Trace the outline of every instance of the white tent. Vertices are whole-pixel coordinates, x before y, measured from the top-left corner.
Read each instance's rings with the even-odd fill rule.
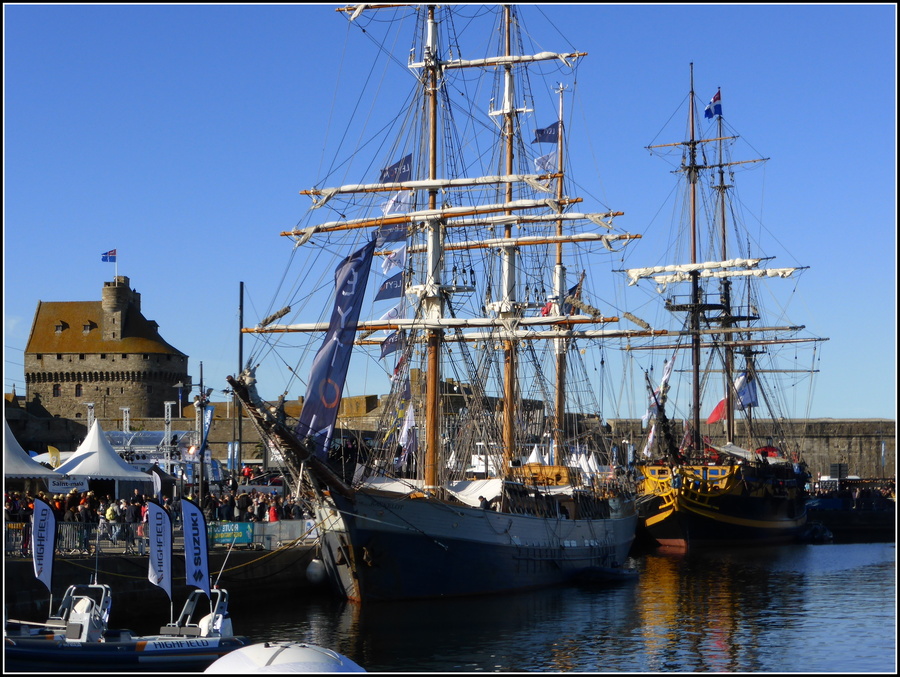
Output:
[[[5,431],[4,446],[4,477],[9,478],[29,478],[52,479],[61,479],[61,475],[33,460],[31,458],[18,442],[14,436],[7,421],[4,420]]]
[[[132,467],[118,455],[106,438],[98,421],[96,420],[85,439],[73,455],[56,469],[57,474],[80,478],[99,480],[104,479],[111,479],[119,481],[146,482],[151,482],[152,478],[147,474]]]

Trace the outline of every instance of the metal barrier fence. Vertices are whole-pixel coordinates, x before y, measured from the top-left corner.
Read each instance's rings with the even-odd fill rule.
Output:
[[[64,522],[56,524],[56,554],[61,555],[107,554],[147,554],[150,544],[143,536],[143,524],[117,523],[72,523]],[[248,547],[261,550],[272,550],[297,542],[310,543],[318,537],[315,521],[309,519],[272,522],[211,522],[207,525],[209,549],[225,546]],[[31,523],[6,522],[5,526],[5,557],[31,557]],[[173,531],[173,548],[180,551],[183,547],[182,533],[179,527]]]

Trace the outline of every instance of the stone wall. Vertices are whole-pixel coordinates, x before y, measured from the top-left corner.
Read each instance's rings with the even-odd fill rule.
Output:
[[[888,419],[806,419],[795,422],[786,447],[798,446],[814,477],[830,474],[831,463],[847,463],[849,474],[864,477],[896,477],[896,421]],[[47,444],[55,444],[61,451],[74,450],[86,434],[84,423],[58,418],[44,419],[32,417],[7,405],[7,417],[16,436],[26,449],[44,451]],[[214,418],[209,437],[210,448],[214,458],[226,459],[228,443],[237,438],[237,423],[232,411],[222,403],[215,404],[218,417]],[[631,439],[638,445],[645,435],[639,419],[608,420],[613,440]],[[246,417],[242,426],[242,459],[262,459],[262,442]],[[338,425],[349,429],[373,430],[377,423],[377,415],[355,417],[341,416]],[[163,418],[143,418],[131,416],[132,430],[164,430]],[[172,418],[171,430],[194,430],[195,418]],[[120,414],[117,418],[98,417],[104,430],[121,430],[122,422]],[[673,422],[676,438],[681,439],[681,422]],[[882,441],[884,445],[884,466],[882,466]],[[756,421],[764,427],[767,421]]]

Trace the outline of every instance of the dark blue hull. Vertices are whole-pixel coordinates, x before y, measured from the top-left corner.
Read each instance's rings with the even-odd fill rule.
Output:
[[[450,505],[434,500],[419,500],[373,497],[360,492],[353,501],[333,495],[341,519],[334,519],[323,532],[321,556],[338,593],[353,601],[381,601],[495,594],[553,586],[591,577],[600,578],[622,568],[634,537],[637,520],[630,498],[605,519],[554,519]]]
[[[222,656],[249,643],[244,637],[210,638],[174,638],[157,637],[125,642],[77,642],[62,640],[31,638],[14,638],[6,637],[4,649],[4,670],[12,672],[113,672],[158,671],[166,672],[189,671],[201,672]]]

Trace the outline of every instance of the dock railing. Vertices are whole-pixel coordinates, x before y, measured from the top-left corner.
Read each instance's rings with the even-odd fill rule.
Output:
[[[149,551],[148,539],[142,535],[142,525],[129,523],[75,523],[64,522],[56,524],[56,557],[72,557],[90,555],[129,555],[146,556]],[[296,543],[310,544],[318,537],[315,522],[310,519],[270,522],[238,522],[214,521],[207,523],[209,550],[231,547],[260,550],[274,550]],[[5,557],[31,557],[31,524],[27,522],[5,522]],[[173,552],[183,552],[183,535],[179,526],[173,529]]]

